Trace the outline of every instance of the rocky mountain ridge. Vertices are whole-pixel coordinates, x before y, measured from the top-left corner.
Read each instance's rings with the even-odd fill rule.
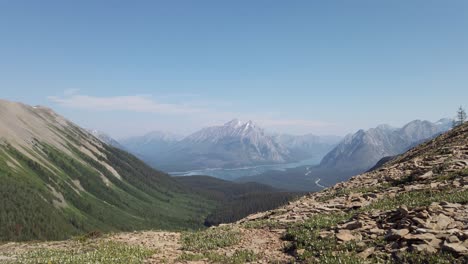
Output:
[[[400,128],[396,128],[386,125],[382,125],[366,130],[360,130],[353,134],[347,136],[331,151],[321,161],[320,166],[324,168],[333,168],[341,170],[359,171],[363,172],[373,167],[382,157],[398,155],[404,152],[410,148],[436,136],[450,129],[451,127],[451,120],[447,119],[442,119],[434,123],[427,121],[416,120],[412,121]]]

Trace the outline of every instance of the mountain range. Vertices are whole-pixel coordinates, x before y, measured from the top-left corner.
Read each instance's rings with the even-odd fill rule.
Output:
[[[252,176],[229,176],[234,179],[240,177],[238,181],[244,182],[248,181],[259,182],[283,189],[303,191],[313,191],[320,190],[325,185],[331,185],[348,177],[369,170],[383,158],[388,158],[400,154],[409,149],[450,129],[452,123],[450,119],[442,119],[436,122],[414,120],[399,128],[386,125],[382,125],[366,130],[362,129],[341,139],[335,136],[317,136],[310,134],[300,136],[284,134],[270,134],[251,121],[244,123],[235,119],[223,125],[205,128],[186,137],[179,136],[167,133],[157,132],[150,133],[142,137],[136,137],[121,141],[122,146],[141,158],[154,167],[169,171],[179,171],[210,168],[236,168],[246,166],[291,162],[314,157],[318,159],[323,158],[318,166],[311,166],[283,171],[270,171]],[[116,146],[115,142],[106,137],[99,136],[106,142]]]
[[[442,119],[436,122],[416,120],[412,121],[400,128],[395,128],[388,125],[381,125],[377,127],[366,130],[360,130],[353,134],[347,136],[333,149],[323,158],[319,165],[315,166],[307,166],[290,169],[283,171],[270,171],[258,175],[238,178],[237,181],[242,182],[257,182],[270,185],[277,188],[301,191],[317,191],[324,188],[345,180],[354,175],[365,172],[372,168],[384,158],[383,162],[391,159],[389,157],[400,154],[417,145],[435,137],[440,134],[450,129],[452,123],[450,119]]]
[[[335,146],[340,137],[322,137],[311,135],[300,136],[284,135],[271,135],[252,121],[244,122],[234,119],[220,126],[215,126],[204,128],[184,138],[159,132],[154,132],[141,137],[136,137],[119,141],[124,147],[153,166],[168,171],[180,171],[211,168],[235,168],[239,167],[292,162],[314,157],[319,159]]]
[[[427,121],[415,120],[408,123],[400,128],[396,128],[386,125],[382,125],[366,130],[360,130],[353,134],[347,136],[331,151],[323,158],[320,164],[321,168],[329,168],[347,171],[356,171],[363,172],[369,169],[373,166],[382,158],[397,155],[402,153],[409,149],[450,129],[452,124],[451,119],[442,119],[434,123]]]

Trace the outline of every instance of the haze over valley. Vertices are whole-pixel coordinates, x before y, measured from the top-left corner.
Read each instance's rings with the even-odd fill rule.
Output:
[[[381,159],[397,155],[450,129],[452,125],[452,119],[446,118],[435,122],[416,120],[412,121],[400,128],[382,125],[366,130],[360,130],[343,138],[336,136],[317,136],[310,134],[299,136],[284,134],[270,134],[251,121],[244,123],[236,119],[219,126],[205,128],[185,137],[161,132],[152,132],[143,136],[124,139],[119,142],[102,133],[95,135],[109,144],[129,151],[152,166],[166,171],[175,176],[207,175],[227,180],[250,181],[259,182],[277,187],[291,190],[310,191],[322,189],[324,184],[329,186],[370,169]]]

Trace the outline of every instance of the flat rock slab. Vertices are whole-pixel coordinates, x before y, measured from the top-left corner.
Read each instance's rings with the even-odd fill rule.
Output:
[[[340,240],[341,241],[345,242],[353,240],[357,239],[356,238],[349,230],[341,230],[336,234],[336,238]]]

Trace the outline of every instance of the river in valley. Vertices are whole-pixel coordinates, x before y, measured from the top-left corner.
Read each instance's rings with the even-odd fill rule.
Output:
[[[196,170],[181,172],[174,172],[168,173],[174,176],[186,176],[205,175],[227,180],[234,180],[241,177],[250,176],[261,174],[268,171],[283,171],[287,169],[305,166],[311,166],[319,164],[321,158],[312,158],[314,159],[309,159],[298,162],[282,164],[264,165],[246,167],[238,168],[210,168],[206,169]]]

